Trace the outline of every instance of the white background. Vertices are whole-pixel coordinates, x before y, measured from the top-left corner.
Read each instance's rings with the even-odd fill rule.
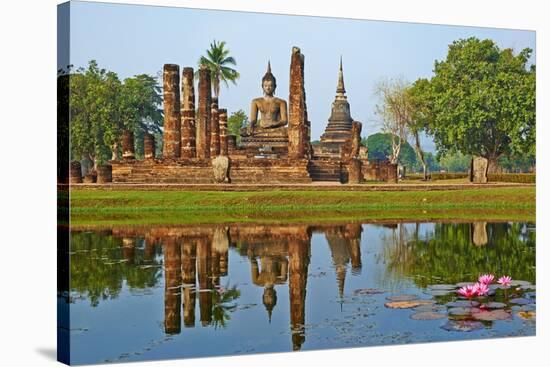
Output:
[[[2,1],[0,13],[0,72],[0,127],[0,205],[1,221],[0,244],[2,248],[0,264],[0,366],[38,366],[55,364],[56,342],[56,103],[56,1],[48,0],[26,1]],[[537,31],[537,226],[537,300],[537,337],[347,349],[316,352],[287,353],[142,363],[133,366],[218,366],[275,366],[300,364],[374,366],[381,364],[397,364],[429,366],[478,366],[548,364],[549,327],[546,309],[547,301],[548,263],[547,218],[543,214],[543,203],[549,198],[543,186],[548,182],[547,165],[548,148],[543,146],[550,136],[546,122],[550,98],[547,67],[550,59],[549,20],[543,1],[521,0],[511,1],[473,0],[437,1],[383,0],[370,2],[345,0],[331,1],[277,0],[173,1],[115,1],[111,2],[182,6],[206,8],[383,20],[528,29]]]

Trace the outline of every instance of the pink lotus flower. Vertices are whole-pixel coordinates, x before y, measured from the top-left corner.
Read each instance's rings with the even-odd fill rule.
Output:
[[[512,278],[509,276],[503,276],[499,278],[497,282],[502,285],[502,286],[506,288],[510,286],[511,284]]]
[[[487,285],[491,284],[494,281],[495,277],[493,274],[484,274],[480,276],[478,280],[480,284],[481,283]]]
[[[477,289],[475,285],[468,285],[466,286],[461,288],[456,292],[460,295],[469,299],[477,295]]]
[[[479,283],[474,284],[474,286],[473,286],[476,293],[476,295],[481,296],[487,295],[489,291],[488,285],[484,283],[479,282]]]

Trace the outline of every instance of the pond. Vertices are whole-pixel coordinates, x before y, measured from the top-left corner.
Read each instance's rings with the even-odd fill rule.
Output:
[[[535,224],[513,222],[475,223],[373,223],[264,225],[249,223],[211,226],[134,226],[72,231],[70,241],[70,283],[68,292],[59,292],[59,306],[70,305],[70,350],[72,363],[81,364],[273,352],[535,335],[536,302],[535,255]],[[492,283],[488,296],[466,301],[458,296],[456,288],[476,281],[481,273],[512,276],[513,282],[508,289]]]

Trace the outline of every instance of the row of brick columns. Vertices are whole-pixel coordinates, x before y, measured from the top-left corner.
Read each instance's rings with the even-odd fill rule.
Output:
[[[179,66],[172,64],[165,64],[163,76],[164,94],[164,125],[163,158],[175,159],[180,158],[193,158],[208,159],[220,155],[227,155],[228,151],[227,126],[227,110],[218,108],[218,98],[211,96],[211,72],[205,67],[200,67],[199,72],[198,95],[198,108],[197,113],[195,117],[195,95],[193,78],[194,74],[193,68],[187,67],[182,70],[181,94],[180,95]]]

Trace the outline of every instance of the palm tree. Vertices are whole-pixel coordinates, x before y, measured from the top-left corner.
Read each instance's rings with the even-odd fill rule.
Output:
[[[200,68],[201,65],[205,65],[211,72],[212,89],[215,97],[219,97],[220,85],[220,81],[223,81],[227,87],[228,85],[228,80],[234,84],[235,84],[240,75],[236,70],[226,65],[232,65],[236,66],[236,60],[231,56],[228,57],[230,50],[225,47],[226,43],[223,41],[217,43],[215,39],[210,45],[210,48],[206,51],[207,56],[201,56],[198,63]],[[196,76],[198,79],[198,70]]]

